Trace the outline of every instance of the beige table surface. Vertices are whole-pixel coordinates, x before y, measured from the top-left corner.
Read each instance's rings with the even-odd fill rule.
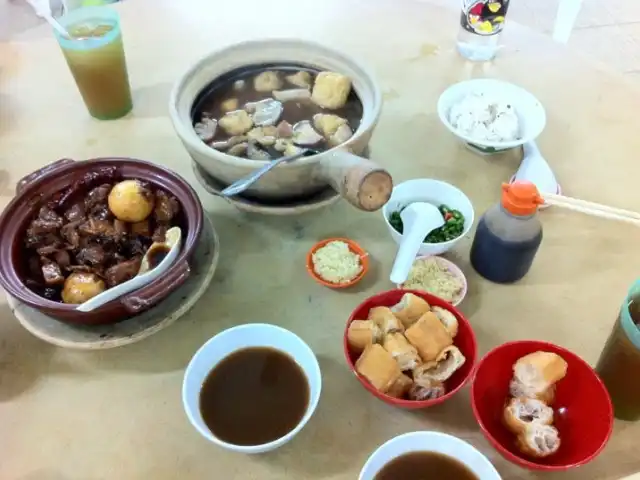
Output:
[[[270,218],[243,215],[197,187],[221,237],[222,253],[214,284],[195,308],[174,326],[139,344],[103,352],[64,351],[39,341],[20,328],[3,300],[0,310],[0,480],[195,479],[246,480],[355,479],[366,458],[380,444],[399,433],[430,429],[447,432],[469,441],[490,457],[506,480],[538,478],[506,462],[484,441],[470,410],[468,388],[439,408],[413,413],[393,409],[370,396],[346,368],[341,349],[342,328],[352,308],[366,297],[391,286],[387,280],[395,248],[378,213],[362,214],[343,202],[326,210],[298,218]],[[640,209],[640,121],[640,96],[629,83],[522,27],[511,25],[504,39],[508,45],[494,64],[477,67],[464,62],[454,51],[458,14],[423,3],[333,0],[304,4],[298,1],[134,0],[120,5],[135,105],[133,116],[105,124],[88,117],[57,46],[46,27],[28,33],[21,42],[0,45],[0,196],[5,206],[19,177],[60,157],[86,158],[103,155],[124,155],[154,160],[175,169],[194,183],[188,156],[175,135],[166,114],[168,93],[175,78],[202,54],[242,39],[288,35],[322,41],[356,56],[371,66],[386,93],[384,112],[371,146],[373,158],[387,166],[398,182],[415,177],[434,177],[455,183],[470,196],[479,214],[498,198],[500,182],[509,178],[518,164],[515,158],[481,158],[463,149],[439,123],[434,109],[439,93],[450,83],[475,76],[500,77],[520,84],[536,94],[547,108],[548,124],[539,144],[569,194],[632,209]],[[516,286],[496,286],[480,279],[467,264],[468,240],[453,255],[470,278],[470,294],[462,307],[478,335],[480,354],[507,340],[533,338],[556,342],[595,362],[627,288],[640,273],[639,232],[631,227],[555,210],[542,213],[546,238],[529,275]],[[180,394],[183,370],[199,345],[226,327],[253,321],[277,323],[301,335],[319,356],[324,378],[323,395],[315,417],[292,443],[273,454],[249,457],[229,453],[208,444],[189,424],[182,410]],[[304,254],[315,240],[332,235],[349,235],[364,245],[374,257],[374,269],[362,285],[347,292],[333,292],[314,283],[304,271]],[[617,422],[611,442],[600,457],[582,469],[545,478],[612,480],[640,470],[639,426]]]

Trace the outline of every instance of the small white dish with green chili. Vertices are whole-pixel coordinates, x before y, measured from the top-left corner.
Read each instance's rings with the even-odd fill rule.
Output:
[[[461,239],[467,234],[473,225],[474,217],[474,211],[470,200],[460,189],[448,183],[433,179],[414,179],[399,184],[395,186],[389,201],[385,204],[382,210],[385,222],[394,241],[400,246],[402,239],[402,233],[403,227],[400,212],[408,205],[414,202],[428,202],[439,208],[445,221],[443,226],[429,233],[420,247],[418,255],[438,255],[450,250]]]

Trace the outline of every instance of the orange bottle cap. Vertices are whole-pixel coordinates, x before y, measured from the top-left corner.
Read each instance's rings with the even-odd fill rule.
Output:
[[[540,195],[537,188],[532,182],[524,181],[517,181],[510,184],[503,184],[501,202],[502,206],[509,212],[515,215],[523,216],[534,214],[537,210],[538,206],[545,202]]]

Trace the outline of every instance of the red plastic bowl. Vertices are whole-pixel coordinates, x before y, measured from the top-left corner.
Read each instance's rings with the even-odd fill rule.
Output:
[[[531,340],[510,342],[499,346],[487,353],[478,364],[472,384],[471,397],[473,411],[482,431],[491,444],[508,460],[522,467],[533,470],[556,471],[566,470],[588,463],[600,453],[610,438],[613,425],[613,413],[611,401],[606,388],[589,364],[573,353],[561,347],[545,342]],[[509,383],[513,374],[512,366],[519,358],[536,351],[545,351],[559,354],[568,364],[567,376],[557,383],[555,400],[553,406],[555,413],[554,426],[558,429],[562,443],[559,452],[544,459],[531,458],[522,454],[515,446],[515,436],[502,425],[503,408],[509,397]]]
[[[355,309],[349,318],[345,329],[343,343],[346,360],[348,365],[365,389],[384,402],[397,407],[407,409],[420,409],[430,407],[444,402],[450,398],[464,386],[470,378],[476,360],[477,346],[475,335],[467,319],[454,307],[443,299],[422,291],[403,289],[395,289],[374,295],[363,302]],[[450,379],[445,382],[447,393],[443,396],[436,399],[419,401],[400,399],[389,396],[379,391],[355,371],[355,364],[360,354],[351,350],[348,344],[347,337],[348,328],[352,321],[358,319],[366,319],[371,308],[382,306],[390,307],[398,303],[405,293],[412,293],[426,300],[430,305],[441,307],[453,313],[457,319],[459,324],[458,333],[454,340],[454,345],[459,348],[466,359],[465,363]]]

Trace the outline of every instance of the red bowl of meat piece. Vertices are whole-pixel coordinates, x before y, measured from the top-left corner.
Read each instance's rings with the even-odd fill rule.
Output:
[[[613,426],[613,411],[611,401],[605,386],[590,365],[577,355],[562,347],[542,341],[526,340],[505,343],[488,352],[478,363],[472,382],[471,399],[474,414],[484,435],[497,451],[510,461],[524,468],[540,471],[563,471],[583,465],[594,459],[603,450],[611,435]],[[506,427],[503,419],[505,407],[510,400],[510,383],[514,375],[513,365],[520,359],[535,352],[548,352],[560,356],[566,363],[566,375],[554,384],[553,393],[543,400],[553,409],[553,425],[557,430],[560,443],[557,452],[540,458],[525,454],[518,447],[517,436]]]
[[[190,274],[189,262],[202,232],[203,210],[196,192],[184,179],[174,172],[154,163],[128,158],[98,158],[84,161],[61,159],[26,176],[18,182],[14,199],[8,204],[0,217],[0,229],[3,233],[3,241],[0,246],[0,284],[8,294],[50,316],[70,323],[83,324],[100,324],[115,323],[135,315],[159,303],[183,283]],[[162,277],[141,288],[90,312],[78,312],[75,304],[63,303],[52,292],[55,288],[45,291],[49,281],[56,281],[57,269],[46,270],[53,263],[67,265],[59,269],[67,276],[75,269],[97,272],[106,285],[115,284],[137,272],[137,265],[126,264],[129,259],[141,256],[151,240],[147,233],[162,238],[162,229],[178,225],[182,231],[182,247],[178,258]],[[101,185],[136,179],[148,186],[153,195],[153,209],[150,223],[139,222],[135,228],[147,228],[147,232],[134,232],[134,225],[128,223],[125,250],[111,253],[110,263],[100,264],[102,242],[108,243],[114,235],[122,235],[123,223],[116,220],[104,209],[106,192],[101,190]],[[65,233],[51,229],[47,222],[58,222],[63,218]],[[74,246],[76,235],[90,239]],[[38,262],[42,276],[36,279],[36,267]],[[166,223],[162,220],[165,213],[172,218]],[[71,265],[67,264],[68,252],[71,252]],[[47,237],[47,231],[53,232],[55,238]]]

